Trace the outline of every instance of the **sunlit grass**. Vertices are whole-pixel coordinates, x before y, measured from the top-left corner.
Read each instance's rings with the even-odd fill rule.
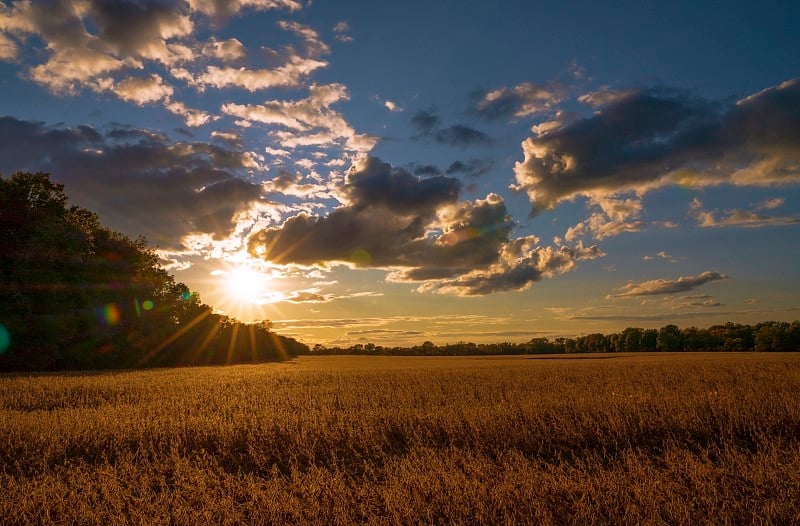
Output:
[[[289,363],[248,366],[195,368],[89,375],[0,377],[0,524],[82,523],[268,524],[283,523],[466,523],[793,524],[800,515],[800,356],[762,354],[665,356],[449,358],[305,357]]]

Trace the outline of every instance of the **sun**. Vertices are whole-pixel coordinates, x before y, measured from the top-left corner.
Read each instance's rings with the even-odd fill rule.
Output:
[[[232,269],[225,274],[225,287],[230,298],[238,302],[245,303],[259,303],[262,299],[267,291],[267,283],[269,278],[262,273],[247,267],[243,266]]]

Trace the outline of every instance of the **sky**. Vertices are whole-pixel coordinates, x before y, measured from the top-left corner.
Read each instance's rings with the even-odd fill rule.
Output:
[[[270,319],[279,333],[323,345],[495,342],[618,331],[626,327],[694,326],[800,319],[800,85],[800,4],[793,2],[616,2],[611,7],[592,2],[400,2],[269,0],[0,0],[0,173],[4,178],[18,171],[45,171],[63,185],[72,203],[97,211],[103,223],[132,237],[145,236],[172,274],[218,310],[247,321]]]

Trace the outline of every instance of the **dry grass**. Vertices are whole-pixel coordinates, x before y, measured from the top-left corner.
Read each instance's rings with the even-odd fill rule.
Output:
[[[571,359],[315,357],[284,364],[97,374],[0,377],[0,524],[338,524],[361,523],[392,524],[799,524],[800,512],[800,354],[585,356]]]

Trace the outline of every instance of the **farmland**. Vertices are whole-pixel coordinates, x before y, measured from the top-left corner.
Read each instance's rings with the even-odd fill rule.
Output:
[[[492,357],[302,357],[285,363],[86,374],[0,376],[0,523],[173,524],[377,523],[546,524],[790,524],[800,519],[800,355],[776,353],[640,354]]]

